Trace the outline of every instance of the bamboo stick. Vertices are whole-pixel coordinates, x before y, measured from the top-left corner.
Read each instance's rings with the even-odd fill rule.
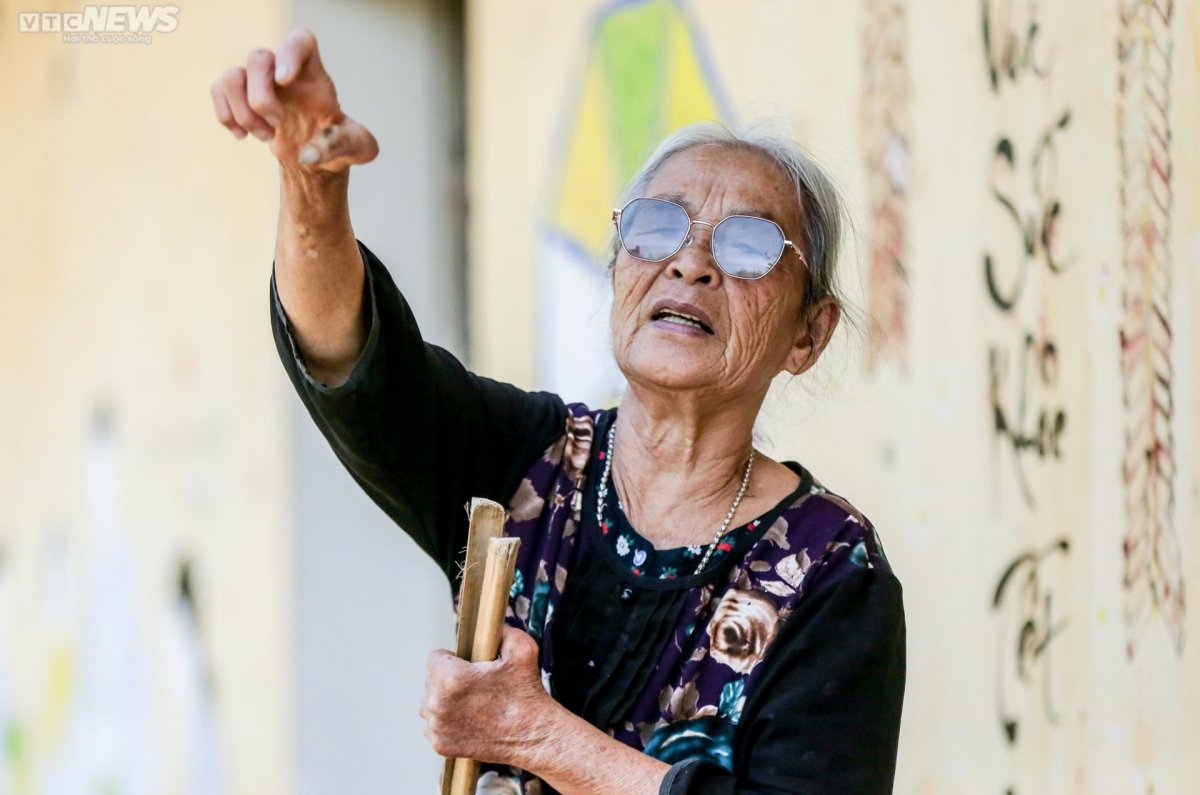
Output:
[[[470,520],[467,546],[459,595],[459,612],[456,655],[464,660],[471,660],[476,624],[489,549],[489,541],[503,535],[504,509],[499,503],[481,498],[472,498],[469,512]],[[454,766],[454,758],[446,758],[440,783],[442,795],[450,795]]]
[[[473,498],[470,505],[470,522],[467,548],[459,600],[459,615],[456,654],[463,659],[470,660],[486,566],[490,540],[503,536],[504,510],[500,504],[487,499]]]
[[[470,658],[472,662],[488,662],[496,659],[499,652],[508,600],[514,577],[514,572],[520,540],[515,538],[491,538],[488,543],[488,552]],[[449,795],[474,795],[479,772],[479,762],[471,759],[455,759]]]
[[[471,662],[490,662],[498,657],[510,592],[513,584],[515,567],[520,540],[516,538],[490,538],[482,592],[479,603],[471,658]]]

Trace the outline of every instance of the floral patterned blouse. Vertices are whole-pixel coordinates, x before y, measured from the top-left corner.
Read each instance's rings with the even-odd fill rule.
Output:
[[[274,333],[284,367],[317,425],[362,488],[446,571],[452,588],[468,526],[461,506],[472,496],[489,497],[508,506],[505,534],[522,540],[506,621],[538,640],[543,681],[556,700],[621,742],[670,764],[661,793],[733,794],[890,793],[892,788],[905,672],[902,594],[871,523],[849,503],[826,489],[798,464],[786,462],[799,477],[799,487],[771,510],[727,533],[705,571],[693,574],[700,549],[657,550],[631,527],[614,499],[602,526],[596,519],[599,443],[618,413],[565,404],[554,394],[528,392],[471,374],[448,352],[423,342],[411,311],[381,263],[362,245],[372,323],[364,351],[346,384],[331,388],[314,381],[304,368],[272,284]],[[525,771],[486,764],[477,791],[480,795],[549,795],[551,788]]]

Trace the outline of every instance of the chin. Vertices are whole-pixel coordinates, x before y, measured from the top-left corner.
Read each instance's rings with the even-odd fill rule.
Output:
[[[683,350],[678,346],[643,344],[635,344],[626,356],[619,357],[618,365],[629,382],[649,387],[684,390],[713,385],[713,370],[711,357]]]

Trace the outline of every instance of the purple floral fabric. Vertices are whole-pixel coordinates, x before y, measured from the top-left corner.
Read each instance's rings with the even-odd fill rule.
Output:
[[[692,588],[671,637],[625,721],[605,728],[615,739],[670,764],[697,757],[732,770],[732,739],[748,694],[753,691],[760,662],[803,596],[859,568],[889,568],[871,523],[850,504],[817,484],[790,504],[721,581]],[[548,629],[580,549],[582,491],[597,424],[603,413],[571,404],[564,434],[531,468],[508,506],[505,534],[522,540],[506,623],[528,632],[540,642],[542,679],[550,690],[554,654]],[[485,765],[477,790],[480,795],[546,795],[553,790],[527,773],[509,767]]]

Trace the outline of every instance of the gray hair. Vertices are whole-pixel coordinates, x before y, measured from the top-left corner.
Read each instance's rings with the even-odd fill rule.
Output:
[[[622,204],[643,195],[648,184],[656,173],[670,157],[696,147],[713,146],[752,151],[762,154],[780,167],[791,180],[803,215],[800,225],[804,236],[802,247],[808,264],[809,276],[804,303],[806,311],[823,299],[831,298],[845,310],[846,305],[836,279],[836,268],[846,215],[844,203],[839,192],[824,168],[790,138],[762,125],[737,132],[716,122],[701,122],[681,128],[662,141],[633,177],[622,198]],[[614,234],[609,267],[615,263],[619,243]]]

